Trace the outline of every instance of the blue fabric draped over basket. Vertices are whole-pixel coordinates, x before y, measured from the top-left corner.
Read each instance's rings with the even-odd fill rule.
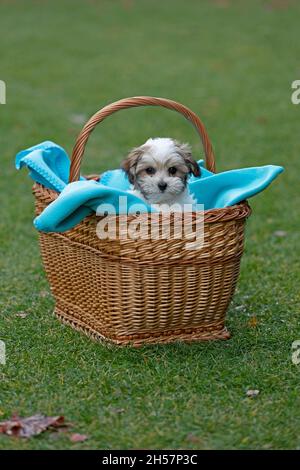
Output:
[[[16,157],[16,168],[19,169],[25,166],[30,170],[29,175],[32,179],[48,188],[60,193],[57,199],[47,206],[44,210],[34,221],[34,225],[38,230],[46,232],[63,232],[70,229],[94,212],[101,213],[99,206],[103,212],[109,212],[110,206],[116,210],[112,213],[118,214],[142,212],[149,212],[154,210],[142,200],[129,192],[130,184],[123,170],[118,169],[105,172],[101,177],[101,181],[89,180],[81,177],[79,181],[68,184],[70,165],[69,157],[63,148],[50,141],[46,141],[18,153]],[[202,175],[198,177],[191,176],[188,182],[189,190],[194,196],[198,204],[203,204],[206,210],[231,206],[253,196],[266,188],[284,169],[280,166],[270,165],[232,170],[215,174],[203,168],[203,160],[199,160]]]

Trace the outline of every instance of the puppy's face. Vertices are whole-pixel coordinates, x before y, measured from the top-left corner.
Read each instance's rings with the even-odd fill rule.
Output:
[[[197,162],[193,159],[190,148],[187,144],[183,144],[168,138],[157,138],[155,139],[150,139],[143,145],[132,150],[122,164],[122,167],[128,175],[129,180],[133,186],[141,192],[144,197],[150,204],[171,203],[174,198],[185,190],[187,182],[188,175],[192,173],[196,176],[200,176],[200,170]]]

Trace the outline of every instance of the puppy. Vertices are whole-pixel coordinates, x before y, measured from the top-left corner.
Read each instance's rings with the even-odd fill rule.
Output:
[[[165,210],[169,206],[178,207],[174,210],[183,210],[185,204],[192,204],[196,203],[193,197],[188,191],[187,182],[188,177],[191,173],[196,176],[200,176],[200,169],[197,163],[193,158],[189,145],[169,138],[150,138],[141,146],[133,149],[122,163],[121,167],[125,171],[132,186],[130,192],[134,194],[159,210]]]

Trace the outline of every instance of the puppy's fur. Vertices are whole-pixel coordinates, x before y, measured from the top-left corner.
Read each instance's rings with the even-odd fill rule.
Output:
[[[132,186],[131,192],[142,199],[147,203],[156,206],[159,210],[164,206],[176,205],[179,209],[183,209],[184,204],[192,204],[196,202],[188,190],[187,185],[187,179],[190,174],[200,176],[200,169],[197,163],[192,156],[191,150],[188,144],[184,144],[170,138],[150,138],[141,146],[133,149],[122,163],[121,166],[126,173]]]

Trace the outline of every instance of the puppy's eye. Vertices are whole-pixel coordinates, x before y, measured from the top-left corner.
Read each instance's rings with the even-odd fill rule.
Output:
[[[146,168],[145,170],[148,175],[154,175],[156,171],[155,168],[151,167]]]
[[[170,167],[169,170],[168,169],[170,175],[175,175],[177,171],[177,168],[175,167]]]

